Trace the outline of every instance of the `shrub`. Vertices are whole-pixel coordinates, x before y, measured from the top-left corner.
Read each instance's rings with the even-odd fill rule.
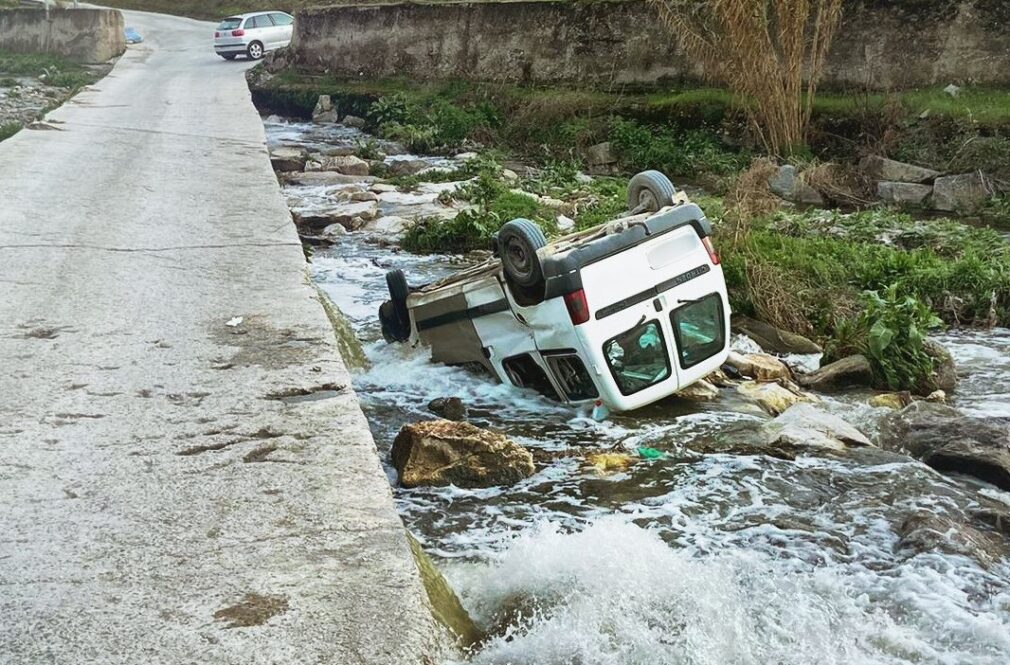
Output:
[[[700,172],[715,174],[727,174],[741,169],[748,161],[746,156],[727,150],[711,132],[700,130],[679,131],[671,127],[649,127],[632,120],[616,118],[610,122],[610,139],[624,164],[629,170],[636,171],[651,169],[660,170],[668,175],[693,176]]]
[[[17,122],[10,122],[6,123],[0,124],[0,142],[12,136],[22,129],[22,125]]]

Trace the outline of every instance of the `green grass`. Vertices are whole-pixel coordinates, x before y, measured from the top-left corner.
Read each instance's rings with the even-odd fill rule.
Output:
[[[0,51],[0,74],[15,76],[28,76],[38,78],[53,86],[71,89],[76,89],[94,82],[97,78],[96,74],[84,66],[70,62],[64,58],[49,54],[22,54]],[[11,81],[14,79],[5,78],[4,81]]]

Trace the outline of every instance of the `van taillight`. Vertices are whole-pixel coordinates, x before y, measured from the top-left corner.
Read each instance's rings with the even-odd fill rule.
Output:
[[[564,300],[572,321],[573,325],[579,325],[588,322],[590,318],[588,304],[584,289],[564,295]]]
[[[715,265],[719,265],[720,261],[719,257],[715,249],[710,237],[706,237],[701,240],[706,249],[710,257],[711,262]]]
[[[239,30],[233,30],[230,34],[234,37],[240,37],[245,35],[245,31],[242,29],[237,29]]]

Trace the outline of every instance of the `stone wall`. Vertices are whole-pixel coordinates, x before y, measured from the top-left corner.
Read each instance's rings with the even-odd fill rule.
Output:
[[[122,14],[115,10],[82,8],[76,9],[53,9],[48,17],[43,9],[24,8],[0,11],[0,50],[18,53],[46,53],[58,55],[79,63],[102,63],[125,52],[124,20]]]
[[[417,80],[459,79],[524,83],[649,86],[702,78],[703,70],[683,53],[665,30],[651,6],[643,0],[617,0],[589,3],[548,0],[508,2],[356,5],[307,9],[297,13],[294,47],[296,61],[303,67],[328,71],[337,77],[356,78],[406,77]],[[952,83],[1010,85],[1010,40],[1007,36],[1010,2],[999,0],[850,0],[827,68],[825,84],[838,87],[855,85],[879,88],[901,88]]]

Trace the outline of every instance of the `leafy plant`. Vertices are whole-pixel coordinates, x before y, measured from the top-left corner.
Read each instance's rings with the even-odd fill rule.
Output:
[[[380,97],[370,107],[367,115],[368,119],[373,126],[380,127],[389,123],[395,123],[400,125],[407,124],[411,121],[413,110],[405,95],[401,93]]]
[[[923,392],[929,384],[934,367],[933,357],[925,349],[926,337],[929,331],[941,326],[942,322],[925,303],[913,296],[900,296],[898,285],[894,283],[882,292],[868,291],[863,294],[862,301],[865,308],[859,319],[856,327],[860,337],[860,349],[870,360],[880,383],[892,390],[916,390]]]
[[[721,175],[737,171],[748,163],[748,156],[727,150],[712,132],[700,130],[688,130],[680,131],[671,127],[650,127],[635,121],[617,118],[611,120],[609,137],[621,160],[629,170],[657,169],[669,175],[695,175],[699,172]]]

